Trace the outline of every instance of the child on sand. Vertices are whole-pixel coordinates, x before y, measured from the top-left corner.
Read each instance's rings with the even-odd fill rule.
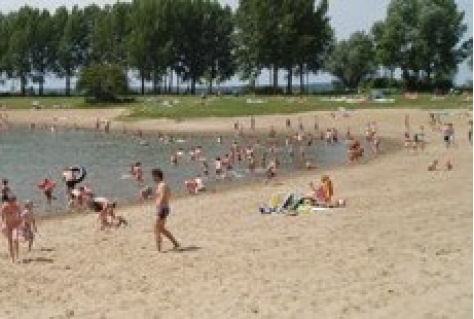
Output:
[[[95,212],[99,213],[100,230],[105,230],[112,227],[116,227],[117,228],[124,224],[124,226],[128,225],[127,221],[121,216],[116,216],[114,210],[117,204],[116,201],[112,201],[104,197],[95,197],[88,203],[91,210],[95,211]]]
[[[28,251],[31,251],[35,236],[34,233],[37,233],[37,229],[35,220],[33,212],[33,203],[30,201],[26,201],[23,212],[21,214],[21,234],[23,238],[28,244]]]
[[[20,228],[22,220],[20,215],[21,211],[19,206],[14,195],[8,196],[8,200],[3,203],[1,208],[2,224],[3,222],[2,228],[7,238],[10,258],[13,263],[18,260],[19,256],[19,236]]]
[[[162,251],[162,234],[170,240],[173,244],[175,249],[179,248],[179,244],[170,231],[165,228],[165,224],[168,217],[170,213],[170,205],[169,205],[171,193],[170,188],[164,180],[163,172],[158,168],[152,169],[152,176],[155,182],[157,187],[156,192],[156,208],[155,233],[155,238],[157,250],[160,252]]]

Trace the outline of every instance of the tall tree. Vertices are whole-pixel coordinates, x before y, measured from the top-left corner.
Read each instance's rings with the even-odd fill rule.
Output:
[[[205,62],[207,69],[205,72],[205,76],[208,83],[208,91],[212,94],[214,81],[221,82],[230,78],[235,72],[235,66],[233,54],[234,45],[232,36],[234,29],[232,13],[230,7],[223,8],[217,3],[209,3],[208,14],[205,18],[204,23],[204,29],[203,40],[206,48],[205,52]]]
[[[32,45],[35,32],[33,23],[34,19],[34,10],[31,8],[26,6],[21,8],[18,12],[14,13],[9,17],[12,19],[12,32],[9,41],[8,50],[6,54],[9,66],[11,71],[10,76],[16,77],[20,78],[21,94],[26,96],[26,87],[28,83],[28,78],[30,77],[32,70],[31,56],[32,52]]]
[[[323,67],[323,62],[327,57],[333,42],[333,31],[329,24],[329,19],[327,15],[328,7],[328,3],[326,0],[320,1],[317,8],[313,0],[294,0],[296,1],[285,0],[282,10],[283,14],[281,25],[281,40],[282,52],[286,52],[282,56],[282,64],[285,68],[287,72],[287,92],[292,94],[292,82],[294,70],[300,75],[300,81],[301,91],[303,91],[303,77],[305,73],[310,71],[317,72]]]
[[[46,72],[54,69],[55,51],[55,44],[54,40],[55,34],[53,19],[47,10],[39,11],[40,10],[35,10],[30,22],[35,31],[32,40],[31,58],[32,68],[34,72],[32,81],[38,83],[39,87],[39,95],[43,95],[43,90]]]
[[[96,62],[126,65],[126,38],[130,31],[130,9],[131,5],[128,3],[117,3],[112,6],[105,6],[95,17],[91,38],[91,45],[92,55],[91,59]]]
[[[126,38],[127,60],[130,67],[138,71],[138,76],[141,82],[141,95],[145,94],[145,82],[150,79],[152,61],[149,53],[151,49],[152,41],[152,32],[151,27],[153,24],[154,19],[147,7],[148,3],[144,1],[136,0],[132,4],[130,22],[130,32]]]
[[[7,73],[11,73],[11,66],[9,62],[8,52],[9,50],[9,43],[11,35],[12,30],[11,25],[11,19],[9,15],[4,15],[0,13],[0,77],[3,77]]]
[[[300,92],[305,92],[304,81],[304,75],[311,72],[316,73],[324,68],[324,64],[328,57],[334,44],[334,31],[330,24],[330,20],[328,16],[328,1],[322,0],[316,8],[311,10],[311,14],[307,13],[308,17],[304,17],[302,21],[302,27],[299,34],[297,46],[294,50],[296,53],[296,72],[300,77]]]
[[[378,23],[372,28],[376,44],[378,61],[391,70],[397,68],[401,69],[404,82],[409,89],[416,88],[421,84],[426,85],[435,85],[448,79],[452,78],[462,57],[461,40],[467,28],[463,22],[464,13],[459,11],[454,0],[392,0],[389,5],[385,21]]]
[[[240,67],[243,78],[255,79],[262,69],[266,68],[272,71],[272,82],[275,89],[278,87],[278,74],[282,64],[281,30],[283,26],[282,21],[282,14],[283,0],[240,0],[238,9],[236,14],[237,18],[237,37],[239,60]]]
[[[57,57],[55,73],[60,77],[64,77],[66,81],[66,95],[70,95],[71,91],[71,79],[76,73],[80,67],[84,65],[86,60],[88,47],[87,46],[87,31],[84,22],[83,13],[78,7],[74,7],[69,14],[65,8],[60,8],[56,11],[55,18],[57,28],[64,27],[59,41],[57,44]]]
[[[337,43],[327,63],[326,68],[328,72],[338,78],[344,86],[351,89],[356,88],[363,79],[375,72],[376,68],[375,52],[373,46],[372,38],[363,32],[356,32],[347,40],[343,40]]]
[[[254,77],[260,73],[261,69],[266,68],[272,71],[274,89],[278,87],[278,75],[280,68],[287,71],[287,92],[291,93],[294,70],[300,75],[301,86],[303,86],[303,75],[308,72],[316,72],[321,69],[324,58],[328,54],[333,38],[333,32],[327,15],[328,1],[322,0],[317,5],[311,0],[242,0],[236,15],[237,25],[237,38],[238,48],[237,52],[240,69],[244,76],[248,78],[250,74]]]

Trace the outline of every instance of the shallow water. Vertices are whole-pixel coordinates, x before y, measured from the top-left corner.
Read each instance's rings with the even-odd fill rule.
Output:
[[[0,132],[0,178],[7,178],[13,191],[21,201],[31,198],[36,204],[40,212],[44,207],[44,199],[37,186],[45,176],[51,178],[57,183],[55,194],[58,198],[53,205],[53,210],[63,209],[65,205],[65,187],[61,180],[61,172],[64,167],[80,165],[87,169],[87,176],[83,184],[91,186],[96,195],[114,198],[123,203],[137,201],[139,184],[125,177],[131,164],[138,161],[142,163],[145,174],[145,184],[152,185],[150,170],[154,167],[162,167],[174,193],[185,193],[183,181],[202,173],[202,167],[199,162],[192,162],[185,155],[176,168],[170,164],[170,154],[180,148],[186,152],[200,145],[209,164],[210,175],[206,184],[212,187],[216,179],[213,172],[213,161],[215,157],[226,155],[234,140],[244,147],[248,142],[256,143],[257,139],[236,139],[224,136],[221,144],[217,143],[217,138],[205,137],[182,137],[183,141],[175,138],[171,143],[154,136],[147,136],[143,140],[133,136],[117,133],[105,134],[101,132],[65,130],[59,129],[55,132],[38,129],[16,128]],[[341,163],[345,161],[345,147],[340,143],[335,146],[327,146],[317,141],[310,146],[304,146],[306,157],[317,164],[319,168]],[[276,155],[281,163],[280,172],[285,173],[294,171],[301,161],[292,161],[284,141],[277,141]],[[256,178],[263,178],[263,169],[257,170],[257,176],[250,177],[246,169],[246,162],[236,163],[234,178],[229,178],[229,183],[241,184]],[[255,152],[258,160],[270,144],[267,139],[261,138]],[[267,163],[273,157],[267,154]],[[294,148],[297,154],[299,148]]]

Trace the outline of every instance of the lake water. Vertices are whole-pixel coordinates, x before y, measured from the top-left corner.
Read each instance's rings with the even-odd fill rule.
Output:
[[[41,211],[44,206],[44,198],[36,185],[45,177],[52,178],[57,184],[55,195],[59,198],[54,203],[54,210],[64,209],[65,205],[65,187],[61,180],[61,170],[65,167],[76,165],[84,166],[87,171],[87,177],[83,183],[92,187],[96,195],[119,199],[121,203],[137,201],[138,191],[137,183],[124,177],[133,162],[141,161],[145,174],[145,184],[153,185],[150,174],[151,167],[162,167],[174,193],[185,193],[184,180],[191,178],[202,172],[202,165],[198,162],[192,162],[186,157],[181,158],[177,168],[170,164],[170,154],[180,148],[186,153],[197,146],[201,146],[209,165],[210,174],[206,183],[211,188],[224,181],[216,181],[213,171],[214,157],[226,155],[235,140],[242,146],[256,142],[258,138],[235,139],[231,137],[223,137],[222,143],[218,143],[216,137],[182,137],[170,142],[157,136],[145,136],[146,144],[136,137],[118,133],[105,134],[101,132],[58,129],[54,132],[44,129],[15,128],[5,131],[0,131],[0,178],[7,178],[13,191],[21,201],[31,198],[37,205],[37,210]],[[305,146],[306,157],[317,164],[319,168],[335,164],[339,164],[346,160],[345,147],[340,143],[335,146],[327,146],[317,140],[310,146]],[[281,163],[280,171],[284,174],[295,170],[295,166],[299,166],[301,162],[291,160],[285,141],[282,139],[276,143],[276,155]],[[234,183],[242,184],[256,178],[264,178],[263,169],[258,170],[256,176],[249,176],[245,162],[237,163],[235,167],[238,177],[229,178],[227,185]],[[262,154],[273,141],[262,138],[258,142],[261,146],[254,149],[258,160]],[[267,163],[273,157],[269,153]],[[295,153],[299,152],[299,147],[295,147]]]

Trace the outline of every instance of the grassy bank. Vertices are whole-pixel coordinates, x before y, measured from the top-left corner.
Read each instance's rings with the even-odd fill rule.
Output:
[[[134,102],[125,104],[86,104],[83,97],[0,97],[0,104],[10,109],[26,109],[35,107],[50,108],[70,108],[77,109],[117,107],[124,107],[130,110],[128,120],[147,118],[167,118],[178,119],[212,117],[228,117],[275,114],[291,114],[317,110],[336,110],[343,108],[349,110],[356,109],[413,108],[437,110],[459,108],[472,108],[472,100],[467,100],[462,96],[448,96],[441,98],[436,98],[431,95],[425,94],[414,100],[408,99],[400,95],[392,96],[394,102],[386,103],[380,103],[369,101],[351,100],[349,96],[346,101],[319,96],[290,97],[282,96],[273,97],[263,96],[251,96],[235,97],[229,96],[204,98],[193,96],[138,96]]]

